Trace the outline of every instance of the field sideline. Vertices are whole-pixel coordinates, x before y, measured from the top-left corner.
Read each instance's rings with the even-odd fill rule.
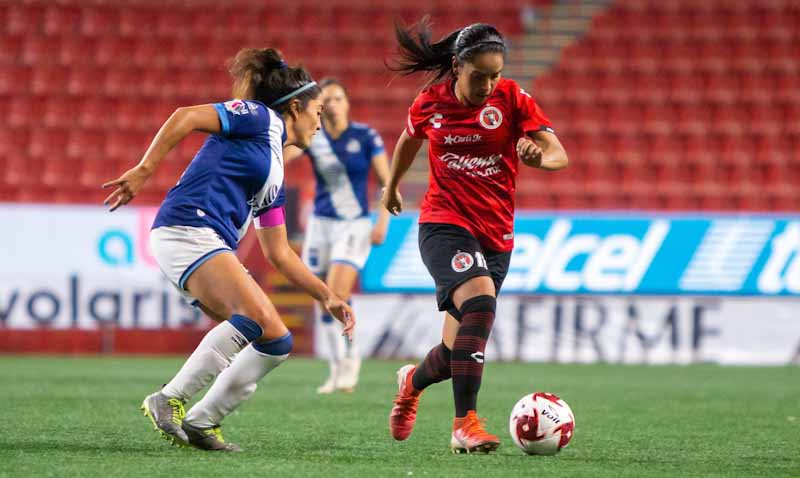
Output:
[[[290,360],[263,382],[251,401],[224,423],[226,438],[245,447],[245,454],[210,454],[191,449],[171,448],[153,432],[138,410],[142,398],[172,376],[183,358],[81,358],[0,356],[0,395],[4,432],[0,437],[0,476],[154,476],[185,477],[198,476],[355,477],[414,476],[490,477],[503,476],[613,477],[628,476],[800,476],[800,369],[795,367],[639,366],[515,364],[487,364],[478,412],[488,417],[488,429],[501,436],[502,446],[494,455],[452,455],[448,449],[452,410],[449,383],[432,387],[423,397],[415,433],[407,442],[393,442],[387,430],[387,417],[395,388],[394,372],[401,362],[369,361],[364,364],[361,385],[355,394],[318,397],[314,388],[324,379],[325,363],[299,358]],[[526,457],[514,446],[507,432],[508,413],[517,398],[535,390],[556,392],[568,401],[576,416],[576,434],[569,448],[554,458]]]

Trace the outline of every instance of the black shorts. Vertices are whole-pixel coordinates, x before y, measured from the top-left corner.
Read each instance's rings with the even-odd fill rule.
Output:
[[[453,291],[464,282],[475,277],[490,276],[495,286],[495,294],[498,294],[509,269],[511,252],[497,252],[483,248],[475,237],[465,229],[451,224],[423,223],[419,227],[418,241],[422,259],[436,284],[436,296],[439,310],[449,312],[457,318],[459,317],[451,298]]]

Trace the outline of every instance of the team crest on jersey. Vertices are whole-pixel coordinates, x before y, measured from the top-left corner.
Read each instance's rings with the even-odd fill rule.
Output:
[[[473,266],[475,261],[472,255],[468,253],[464,252],[458,252],[451,260],[451,266],[454,271],[459,273],[464,272],[468,270]]]
[[[347,152],[351,154],[356,154],[360,152],[361,150],[361,146],[359,142],[355,139],[352,139],[347,143],[346,148]]]
[[[245,101],[240,100],[236,99],[224,103],[225,109],[229,111],[235,115],[242,115],[249,114],[250,111]]]
[[[503,116],[501,111],[497,108],[493,106],[487,106],[480,112],[479,119],[480,124],[485,128],[491,130],[497,129],[501,125],[503,120]]]

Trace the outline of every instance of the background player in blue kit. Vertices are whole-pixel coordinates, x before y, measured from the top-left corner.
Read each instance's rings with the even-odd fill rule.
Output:
[[[133,199],[169,151],[193,130],[211,133],[178,182],[168,193],[159,210],[151,232],[151,249],[162,271],[191,304],[197,305],[210,317],[220,323],[207,334],[174,378],[159,391],[145,398],[141,408],[167,439],[210,450],[239,451],[239,446],[224,441],[220,431],[221,420],[252,395],[259,380],[286,359],[292,347],[292,337],[267,296],[240,263],[234,252],[253,218],[263,253],[280,272],[315,298],[331,316],[344,323],[344,333],[351,336],[355,322],[350,307],[309,270],[289,246],[284,221],[283,146],[308,147],[319,126],[321,106],[320,89],[304,69],[289,67],[275,49],[242,49],[231,62],[235,99],[224,103],[179,108],[163,125],[138,165],[104,187],[117,186],[106,200],[112,211]],[[186,413],[183,404],[217,377],[204,397]]]
[[[349,117],[350,107],[346,90],[340,82],[327,77],[321,81],[323,108],[321,133],[316,135],[305,152],[310,159],[316,179],[314,209],[307,225],[303,250],[303,259],[309,268],[321,277],[325,277],[328,287],[342,299],[349,300],[356,281],[369,255],[371,246],[384,243],[389,219],[389,212],[379,207],[378,220],[374,226],[369,216],[368,179],[370,169],[374,170],[381,185],[385,185],[389,175],[388,161],[382,140],[376,131],[367,125],[351,121]],[[329,359],[330,371],[328,379],[316,390],[322,394],[338,391],[352,392],[357,384],[361,361],[356,342],[342,338],[341,327],[328,312],[317,308],[321,316],[322,331],[330,351]]]

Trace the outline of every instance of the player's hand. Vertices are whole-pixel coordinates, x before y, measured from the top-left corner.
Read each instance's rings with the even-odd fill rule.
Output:
[[[101,186],[107,188],[116,186],[116,188],[105,200],[103,204],[109,206],[109,211],[113,212],[117,208],[130,202],[139,192],[151,174],[148,170],[140,165],[129,170],[117,179],[106,183]]]
[[[382,205],[392,214],[396,216],[402,212],[402,196],[396,188],[384,188],[381,200]]]
[[[541,167],[543,154],[542,150],[534,141],[527,137],[521,137],[518,142],[516,148],[519,159],[527,166],[538,168]]]
[[[344,301],[335,295],[331,295],[323,304],[326,310],[344,325],[343,334],[352,340],[355,326],[355,316],[349,305]]]
[[[387,225],[378,223],[373,228],[371,232],[371,237],[370,235],[372,245],[380,245],[384,243],[386,239],[387,231]]]

